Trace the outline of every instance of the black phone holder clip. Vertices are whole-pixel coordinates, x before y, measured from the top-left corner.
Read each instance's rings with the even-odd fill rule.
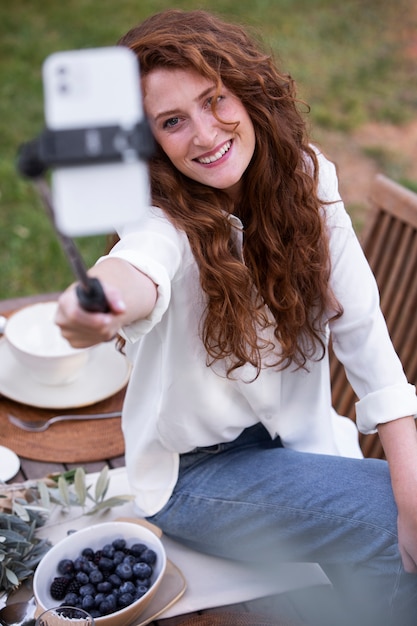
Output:
[[[149,160],[155,152],[155,142],[147,121],[144,120],[129,129],[117,125],[59,130],[51,130],[47,128],[35,139],[22,145],[18,152],[17,166],[20,173],[24,176],[34,178],[43,175],[48,168],[98,164],[127,161],[138,159]]]
[[[93,127],[76,129],[56,130],[45,129],[38,137],[20,146],[17,157],[17,168],[20,174],[33,180],[41,197],[70,264],[79,281],[76,289],[80,305],[87,311],[109,312],[110,309],[100,282],[95,278],[88,275],[78,251],[72,240],[56,228],[52,197],[44,175],[49,168],[94,165],[115,162],[127,162],[139,159],[149,160],[155,152],[155,143],[147,121],[144,120],[133,127],[129,128],[118,126]]]

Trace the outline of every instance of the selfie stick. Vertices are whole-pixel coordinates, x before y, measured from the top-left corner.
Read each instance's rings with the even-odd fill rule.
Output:
[[[99,280],[88,275],[80,254],[72,239],[61,232],[56,224],[52,199],[49,187],[44,176],[48,167],[61,166],[84,165],[127,160],[132,159],[132,153],[144,159],[149,159],[154,152],[154,139],[145,120],[128,131],[117,126],[56,131],[45,129],[39,137],[21,146],[18,152],[17,168],[20,174],[32,180],[44,204],[66,256],[80,284],[75,288],[82,309],[92,312],[109,312],[110,308]],[[95,148],[93,153],[90,148],[93,142]]]
[[[80,254],[72,239],[62,233],[56,226],[51,195],[49,187],[45,179],[41,177],[33,180],[34,184],[44,204],[48,214],[54,226],[62,247],[73,270],[80,283],[76,288],[77,296],[81,306],[85,310],[92,312],[109,312],[110,308],[106,299],[103,289],[99,280],[88,275]]]

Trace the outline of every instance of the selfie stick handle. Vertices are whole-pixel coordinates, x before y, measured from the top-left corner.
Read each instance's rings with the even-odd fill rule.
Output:
[[[44,178],[35,178],[33,181],[43,201],[70,264],[74,272],[80,283],[76,288],[77,296],[81,307],[85,310],[91,312],[109,312],[110,308],[105,295],[100,281],[96,278],[88,276],[87,272],[81,257],[72,239],[63,234],[56,226],[52,200],[49,186]]]

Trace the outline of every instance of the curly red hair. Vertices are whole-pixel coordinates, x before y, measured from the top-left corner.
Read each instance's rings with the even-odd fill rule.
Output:
[[[158,67],[195,70],[219,87],[222,83],[240,99],[252,120],[256,136],[255,152],[244,176],[240,201],[234,202],[223,192],[191,180],[175,169],[161,149],[150,163],[153,202],[164,209],[175,225],[186,233],[199,268],[201,285],[207,297],[207,308],[202,324],[201,336],[208,354],[208,363],[221,359],[229,360],[228,374],[238,367],[250,362],[259,372],[265,361],[265,353],[269,353],[268,364],[281,368],[289,366],[306,367],[309,359],[321,359],[325,353],[324,328],[327,311],[342,312],[329,288],[330,265],[328,243],[322,217],[322,204],[317,194],[318,165],[316,155],[308,140],[305,122],[299,108],[294,82],[290,76],[279,71],[271,55],[264,52],[260,44],[239,25],[231,24],[206,11],[186,11],[171,9],[152,16],[128,32],[118,43],[133,49],[139,60],[142,77]],[[244,262],[236,255],[228,213],[238,215],[244,224]],[[265,337],[264,330],[272,326],[278,350]]]

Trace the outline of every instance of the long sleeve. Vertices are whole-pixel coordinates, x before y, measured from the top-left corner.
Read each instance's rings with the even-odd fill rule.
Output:
[[[414,386],[408,384],[400,361],[394,349],[380,308],[378,287],[339,195],[334,165],[325,160],[321,167],[323,183],[321,192],[325,199],[335,202],[326,208],[330,239],[331,261],[331,285],[338,300],[343,308],[343,315],[330,323],[334,351],[339,360],[343,363],[348,379],[359,399],[356,408],[357,425],[360,431],[366,434],[375,432],[377,424],[417,413],[417,399]]]

